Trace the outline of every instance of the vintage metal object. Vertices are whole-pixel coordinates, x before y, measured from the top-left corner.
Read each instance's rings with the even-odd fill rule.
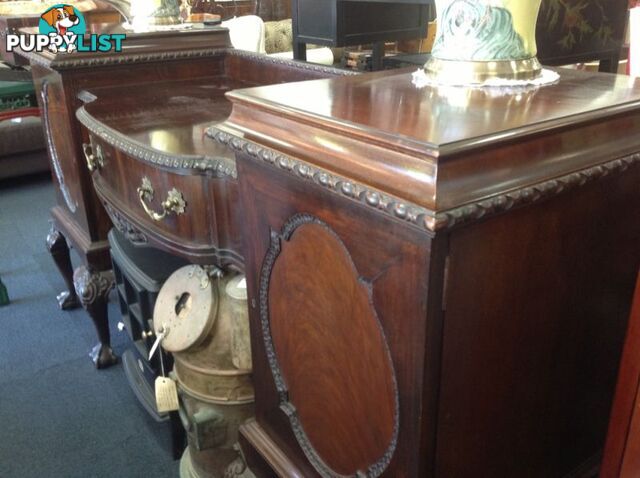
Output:
[[[181,192],[174,188],[169,191],[166,199],[161,203],[162,211],[159,213],[154,211],[147,205],[146,201],[152,201],[155,193],[154,189],[150,181],[147,177],[143,177],[141,186],[137,190],[141,204],[144,210],[151,219],[157,222],[162,220],[168,215],[174,213],[177,215],[184,214],[186,203]]]
[[[154,312],[154,332],[158,338],[163,333],[162,347],[174,355],[174,369],[172,374],[178,383],[181,399],[181,417],[188,434],[188,447],[181,465],[181,477],[221,476],[238,457],[238,452],[233,448],[237,441],[237,430],[242,423],[254,415],[254,393],[251,378],[251,356],[246,288],[244,277],[238,274],[223,275],[218,269],[208,269],[198,266],[187,266],[178,270],[168,279],[159,293]]]
[[[537,77],[542,69],[536,55],[535,27],[541,0],[522,1],[516,0],[436,0],[436,7],[438,15],[438,30],[431,57],[424,67],[427,75],[437,78],[438,82],[459,84],[464,83],[475,84],[497,77],[508,79],[532,79]]]

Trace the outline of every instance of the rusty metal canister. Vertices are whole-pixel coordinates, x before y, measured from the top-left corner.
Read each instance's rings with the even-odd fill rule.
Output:
[[[187,266],[177,271],[166,281],[157,299],[154,314],[154,327],[156,335],[165,334],[161,345],[174,356],[174,366],[172,376],[177,380],[181,401],[180,413],[188,435],[188,447],[181,461],[181,477],[197,478],[224,476],[227,469],[240,470],[229,476],[244,476],[236,445],[238,427],[254,414],[254,394],[251,376],[251,356],[246,286],[244,277],[239,274],[215,274],[198,266]]]

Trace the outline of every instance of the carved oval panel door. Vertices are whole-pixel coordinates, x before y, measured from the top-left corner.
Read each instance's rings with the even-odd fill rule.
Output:
[[[263,331],[272,370],[281,398],[281,407],[288,415],[295,435],[310,462],[322,476],[379,476],[388,465],[394,452],[398,429],[398,401],[396,381],[390,355],[382,328],[373,305],[369,285],[361,278],[344,244],[328,226],[312,216],[300,215],[293,217],[284,227],[282,234],[273,233],[271,246],[264,264],[261,279],[261,312]]]

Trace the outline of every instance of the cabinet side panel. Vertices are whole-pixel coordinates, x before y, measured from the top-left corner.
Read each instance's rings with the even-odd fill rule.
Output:
[[[319,457],[334,464],[339,463],[350,472],[353,456],[366,457],[360,465],[373,466],[376,458],[383,469],[370,469],[371,476],[418,476],[421,422],[432,418],[423,415],[422,404],[426,333],[428,281],[431,241],[427,234],[265,164],[239,155],[237,162],[244,215],[244,235],[251,319],[257,422],[292,461],[310,476],[315,476],[319,466],[310,450],[289,418],[286,401],[296,399],[288,388],[306,379],[305,375],[318,375],[338,403],[330,405],[328,416],[336,417],[352,408],[351,420],[364,430],[370,425],[358,415],[362,399],[371,407],[371,396],[362,397],[358,384],[369,377],[385,384],[379,395],[381,416],[371,416],[371,426],[383,426],[391,442],[389,460],[379,456],[389,441],[358,451],[353,448],[370,442],[372,436],[355,443],[332,443],[331,452]],[[333,423],[336,433],[329,433],[330,423],[307,434],[311,445],[339,440],[343,423]],[[288,360],[290,356],[304,357],[312,348],[329,358],[303,370],[295,368],[306,361]],[[354,352],[371,356],[369,369],[354,366],[362,357],[349,361],[344,347],[351,332]],[[316,323],[324,317],[319,311],[344,311],[345,318],[357,327],[328,316],[326,326]],[[393,396],[397,397],[397,436],[393,437],[388,410],[393,407]],[[303,333],[302,327],[308,327],[313,337],[291,343],[293,333]],[[276,311],[280,320],[291,320],[291,328],[270,323]],[[284,310],[289,302],[299,319],[286,317]],[[359,307],[349,308],[343,294],[352,295]],[[293,247],[299,264],[287,264],[293,256]],[[336,262],[329,264],[317,263],[320,257]],[[296,284],[283,287],[290,278]],[[278,285],[269,284],[275,278],[279,279]],[[328,273],[335,267],[335,277]],[[342,347],[331,354],[332,347]],[[300,280],[307,273],[308,280]]]
[[[624,172],[536,205],[454,231],[450,239],[450,262],[444,329],[436,475],[444,477],[562,477],[602,451],[635,278],[640,261],[640,167]]]

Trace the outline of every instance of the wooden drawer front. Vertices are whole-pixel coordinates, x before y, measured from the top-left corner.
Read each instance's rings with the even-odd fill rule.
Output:
[[[93,180],[97,192],[115,223],[127,222],[126,228],[136,231],[140,242],[152,242],[156,246],[183,256],[196,263],[215,264],[241,264],[239,235],[236,225],[236,208],[230,203],[237,194],[237,185],[235,181],[198,175],[189,170],[171,169],[150,164],[134,158],[108,144],[91,134],[91,149],[86,152],[94,158]],[[181,204],[177,207],[163,209],[163,202],[175,197]],[[141,197],[140,188],[154,193]]]

